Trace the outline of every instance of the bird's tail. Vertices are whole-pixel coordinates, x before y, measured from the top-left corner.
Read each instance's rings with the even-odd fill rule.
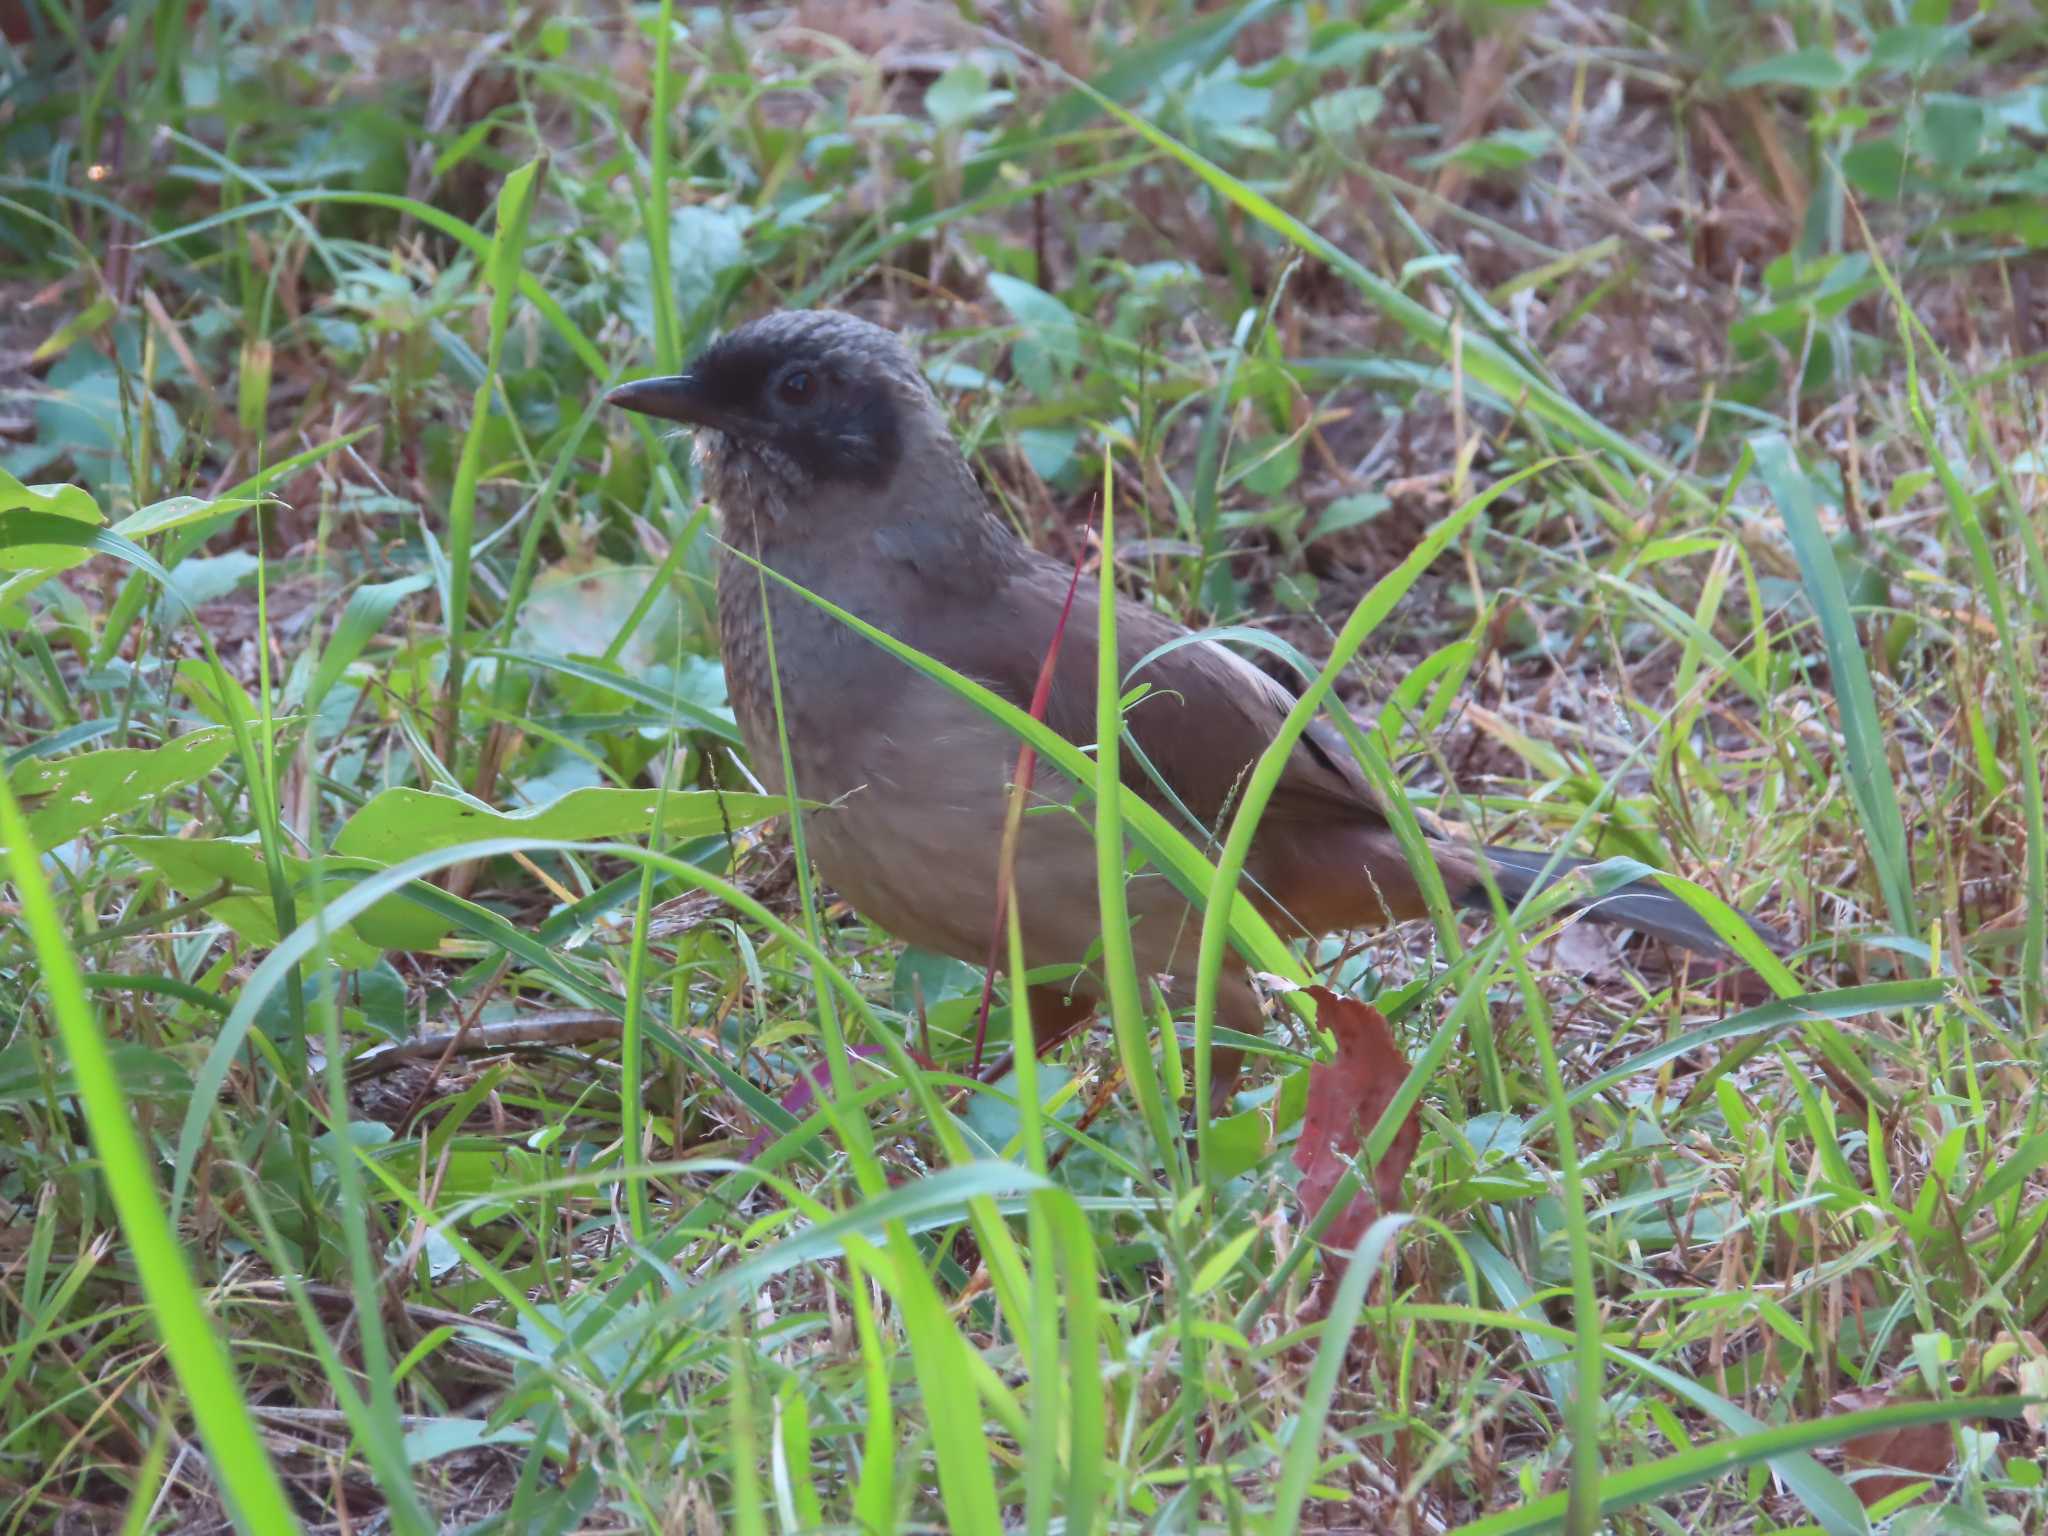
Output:
[[[1600,924],[1637,929],[1673,945],[1705,956],[1728,955],[1729,948],[1698,913],[1682,900],[1653,882],[1639,880],[1577,904],[1574,909]],[[1556,856],[1550,853],[1488,845],[1483,850],[1496,883],[1510,907],[1529,893],[1592,866],[1598,861]],[[1452,893],[1463,905],[1478,910],[1490,910],[1491,902],[1483,883],[1475,882]],[[1781,937],[1746,913],[1741,916],[1767,945],[1777,951],[1785,946]]]

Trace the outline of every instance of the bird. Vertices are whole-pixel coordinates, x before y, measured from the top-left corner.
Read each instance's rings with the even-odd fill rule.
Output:
[[[694,429],[700,483],[719,515],[718,624],[730,704],[754,772],[768,791],[803,798],[805,845],[819,872],[857,913],[900,940],[974,964],[987,961],[998,918],[999,856],[1020,743],[1003,724],[756,568],[756,562],[1026,708],[1065,615],[1043,721],[1081,748],[1095,741],[1099,594],[1066,563],[1030,545],[994,510],[913,350],[893,331],[842,310],[771,311],[714,340],[678,375],[637,379],[612,389],[609,404]],[[1120,593],[1114,618],[1125,692],[1146,685],[1123,721],[1137,752],[1120,756],[1128,791],[1219,836],[1252,770],[1296,700],[1286,687],[1224,644],[1192,633],[1151,605]],[[1249,848],[1246,894],[1285,937],[1367,930],[1428,914],[1424,896],[1379,799],[1335,726],[1318,717],[1295,744]],[[1014,856],[1016,910],[1028,967],[1082,965],[1101,936],[1093,832],[1070,778],[1041,762]],[[1508,903],[1593,862],[1536,850],[1479,844],[1436,825],[1427,846],[1454,905],[1491,912],[1487,874]],[[1136,965],[1178,1006],[1192,1001],[1200,918],[1166,877],[1147,868],[1127,880]],[[1727,953],[1713,929],[1668,890],[1645,880],[1584,903],[1587,919],[1635,929],[1697,954]],[[1040,1049],[1076,1030],[1105,1000],[1105,983],[1085,967],[1070,980],[1031,987],[1029,1007]],[[1229,958],[1218,995],[1218,1023],[1254,1037],[1264,1033],[1264,1011],[1243,962]],[[1218,1047],[1212,1059],[1212,1104],[1228,1105],[1239,1054]],[[777,694],[794,784],[784,781]]]

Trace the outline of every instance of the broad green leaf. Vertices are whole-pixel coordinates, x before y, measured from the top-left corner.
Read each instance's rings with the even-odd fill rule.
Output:
[[[1919,140],[1925,144],[1929,156],[1936,164],[1949,171],[1961,171],[1975,160],[1984,141],[1987,122],[1987,109],[1983,103],[1970,97],[1951,94],[1933,94],[1921,104]]]
[[[666,691],[621,668],[590,660],[549,656],[528,651],[487,649],[474,653],[478,658],[510,661],[556,673],[618,692],[647,706],[660,717],[689,728],[707,731],[735,745],[742,745],[733,715],[725,700],[723,674],[717,667],[686,671],[672,679]]]
[[[1303,109],[1303,114],[1316,131],[1335,140],[1357,134],[1377,118],[1384,105],[1384,96],[1378,88],[1367,84],[1342,88],[1315,98]]]
[[[545,842],[641,839],[647,835],[659,792],[651,790],[582,789],[528,812],[502,813],[449,796],[397,787],[373,798],[338,833],[316,896],[325,904],[355,884],[352,874],[374,872],[421,853],[511,835]],[[278,934],[260,847],[253,842],[127,836],[117,841],[149,863],[186,899],[213,897],[207,908],[249,944],[266,950],[278,944]],[[388,895],[330,936],[332,959],[353,970],[369,967],[387,950],[429,951],[458,926],[454,917],[400,894]],[[749,826],[785,810],[783,798],[702,791],[669,794],[664,813],[669,836],[680,839]],[[287,856],[283,860],[287,881],[309,899],[314,893],[313,861]],[[436,908],[456,900],[436,892]]]
[[[258,718],[255,704],[238,680],[203,661],[189,658],[177,663],[174,673],[175,685],[197,713],[218,724],[248,726]],[[283,724],[288,717],[279,717],[273,724]]]
[[[417,1468],[443,1456],[491,1445],[523,1445],[534,1439],[533,1428],[520,1424],[493,1427],[488,1420],[477,1418],[429,1418],[415,1421],[406,1432],[404,1446],[408,1461]],[[478,126],[491,126],[486,121]]]
[[[9,777],[10,788],[27,813],[26,821],[38,852],[48,851],[88,828],[140,808],[161,795],[198,781],[222,763],[233,747],[232,732],[218,727],[189,732],[158,748],[115,748],[49,760],[33,759],[19,764]]]
[[[186,900],[207,899],[207,910],[250,946],[267,950],[277,945],[279,934],[261,847],[256,843],[214,839],[195,840],[154,836],[132,836],[111,840],[151,865]],[[347,969],[363,969],[376,964],[386,947],[413,947],[369,942],[356,930],[378,916],[374,910],[356,925],[329,933],[329,958]],[[287,854],[281,858],[286,878],[307,908],[330,902],[354,882],[332,876],[314,889],[311,863]],[[330,868],[372,871],[380,866],[364,859],[329,859]],[[438,921],[421,911],[413,921],[421,933]],[[386,902],[395,910],[405,903],[403,897],[392,897]]]
[[[1212,1289],[1238,1264],[1262,1230],[1255,1225],[1246,1225],[1234,1236],[1225,1241],[1219,1249],[1204,1261],[1189,1284],[1189,1296],[1201,1297]]]
[[[46,571],[68,569],[89,560],[91,550],[78,544],[44,542],[49,531],[40,524],[11,516],[23,512],[67,519],[95,529],[106,521],[90,494],[80,487],[66,484],[28,485],[0,469],[0,571]]]
[[[170,575],[154,557],[127,538],[98,525],[103,520],[94,505],[89,519],[80,515],[78,501],[68,493],[91,500],[74,486],[38,487],[59,493],[60,510],[52,511],[40,506],[23,505],[16,511],[0,511],[0,567],[4,567],[6,552],[47,545],[58,563],[47,567],[27,567],[32,570],[62,569],[78,564],[93,553],[107,554],[124,561],[169,589]]]
[[[1056,297],[1023,280],[1003,273],[990,273],[987,280],[990,290],[1021,327],[1013,352],[1014,364],[1019,378],[1035,395],[1052,396],[1083,358],[1083,320]]]
[[[1213,1181],[1220,1186],[1255,1167],[1266,1157],[1268,1151],[1270,1123],[1264,1110],[1256,1108],[1211,1121],[1209,1151],[1213,1165],[1209,1171]],[[1221,1038],[1225,1032],[1218,1030],[1218,1044],[1228,1043]]]
[[[1947,55],[1967,49],[1968,27],[1908,24],[1881,29],[1871,39],[1868,67],[1874,71],[1916,73],[1931,67]]]
[[[1481,173],[1512,171],[1527,165],[1548,153],[1556,142],[1556,134],[1546,127],[1526,130],[1505,129],[1466,141],[1449,150],[1417,160],[1418,168],[1433,169],[1445,165],[1454,165]]]
[[[923,103],[928,114],[940,128],[961,128],[995,108],[1008,104],[1014,97],[1012,92],[992,88],[987,73],[971,62],[963,61],[946,70],[927,90]]]
[[[264,504],[264,498],[243,496],[208,499],[190,496],[174,496],[142,508],[113,525],[112,531],[126,538],[135,539],[161,533],[202,520],[240,512]]]
[[[256,574],[262,563],[253,550],[231,547],[220,553],[187,558],[170,571],[170,584],[160,600],[161,609],[168,615],[191,611],[227,596]]]
[[[109,1058],[124,1094],[131,1099],[145,1098],[183,1103],[193,1090],[189,1070],[170,1055],[136,1044],[120,1044],[110,1047]],[[0,1106],[36,1105],[48,1110],[51,1079],[46,1079],[39,1052],[46,1048],[24,1042],[0,1050]],[[72,1067],[59,1056],[53,1068],[55,1093],[63,1097],[73,1096],[77,1090]]]
[[[1736,71],[1728,76],[1726,83],[1730,89],[1743,89],[1756,86],[1781,85],[1820,90],[1835,89],[1847,84],[1851,78],[1850,69],[1832,51],[1821,48],[1809,48],[1786,53]]]
[[[658,790],[587,788],[576,790],[547,805],[517,812],[501,812],[447,795],[402,786],[380,792],[350,819],[333,841],[336,854],[388,864],[428,851],[486,839],[525,836],[548,841],[640,840],[647,837],[659,802],[668,838],[685,839],[749,827],[783,812],[788,804],[782,797],[709,791],[670,792],[664,799]]]
[[[649,583],[660,579],[656,567],[581,562],[538,572],[515,621],[519,645],[537,654],[566,658],[603,656],[621,628],[621,619],[645,599],[651,599],[646,615],[613,657],[618,665],[634,676],[677,657],[682,605],[667,584],[650,596]]]

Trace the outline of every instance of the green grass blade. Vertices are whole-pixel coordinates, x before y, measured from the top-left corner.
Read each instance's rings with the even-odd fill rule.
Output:
[[[1906,938],[1920,937],[1905,826],[1865,655],[1838,564],[1820,523],[1813,487],[1783,434],[1768,433],[1749,440],[1759,474],[1780,511],[1801,570],[1804,586],[1820,624],[1841,721],[1849,790],[1861,818],[1875,872],[1895,933]]]
[[[240,221],[256,215],[324,203],[379,208],[409,216],[461,244],[474,258],[488,260],[492,241],[467,222],[429,204],[395,194],[322,188],[273,196],[265,200],[228,209],[137,244],[137,250],[169,242],[224,224]],[[609,378],[611,369],[601,350],[572,322],[562,304],[530,273],[520,274],[518,292],[569,347],[593,377]]]
[[[1151,1133],[1157,1154],[1179,1184],[1182,1162],[1170,1107],[1165,1101],[1149,1041],[1149,1022],[1140,993],[1126,898],[1123,793],[1119,747],[1122,734],[1120,671],[1116,634],[1115,511],[1111,453],[1105,452],[1099,577],[1097,699],[1094,825],[1098,898],[1102,927],[1102,968],[1107,984],[1112,1026],[1129,1089]]]
[[[1418,578],[1496,497],[1555,461],[1545,460],[1515,472],[1474,497],[1429,529],[1402,563],[1383,577],[1360,600],[1333,643],[1329,662],[1301,694],[1254,768],[1239,801],[1207,894],[1197,966],[1194,1065],[1198,1160],[1208,1168],[1210,1058],[1220,986],[1225,931],[1235,908],[1247,905],[1237,899],[1237,889],[1258,823],[1301,737],[1329,696],[1336,678]]]
[[[983,686],[764,566],[767,576],[828,613],[921,674],[943,684],[1032,745],[1038,754],[1084,787],[1093,785],[1093,759],[1024,711]],[[1133,840],[1182,893],[1198,903],[1205,899],[1214,878],[1214,869],[1190,841],[1141,799],[1127,799],[1122,810]],[[1234,903],[1228,920],[1234,941],[1252,962],[1279,975],[1306,982],[1299,963],[1267,922],[1246,903]],[[757,563],[734,550],[734,557]]]
[[[1703,1445],[1613,1473],[1603,1491],[1601,1513],[1609,1514],[1643,1505],[1779,1455],[1838,1444],[1863,1435],[1927,1424],[2019,1416],[2028,1400],[2016,1397],[1913,1402],[1792,1423]],[[1450,1536],[1526,1536],[1561,1529],[1566,1497],[1560,1494],[1453,1528]]]
[[[151,1162],[120,1084],[108,1043],[93,1010],[23,816],[13,794],[0,781],[0,843],[48,997],[48,1005],[75,1075],[79,1100],[114,1208],[161,1338],[231,1510],[244,1532],[292,1532],[300,1527],[247,1409],[231,1364],[194,1283],[175,1230],[162,1205]]]
[[[1919,349],[1922,343],[1952,386],[1960,386],[1956,373],[1901,290],[1878,244],[1865,228],[1866,246],[1894,305],[1906,367],[1905,394],[1920,442],[1943,490],[1951,520],[1971,558],[1979,595],[1990,611],[1998,641],[1997,670],[2004,683],[2021,749],[2017,754],[2026,826],[2024,928],[2020,980],[2023,1017],[2038,1020],[2048,1016],[2048,793],[2045,789],[2033,703],[2041,697],[2038,655],[2018,635],[2006,591],[1975,500],[1947,456],[1928,413],[1918,372]],[[2037,529],[2020,515],[2029,566],[2039,575],[2042,566]],[[1969,391],[1958,388],[1986,442],[1992,440]],[[2015,501],[2007,468],[1995,448],[1991,452],[2001,485]],[[2035,612],[2048,600],[2048,589],[2031,594]]]
[[[1321,1329],[1316,1359],[1301,1393],[1301,1405],[1275,1480],[1271,1511],[1263,1527],[1272,1536],[1290,1536],[1299,1529],[1300,1513],[1323,1453],[1323,1432],[1370,1286],[1380,1276],[1388,1244],[1411,1217],[1392,1213],[1376,1220],[1356,1244]]]
[[[670,56],[676,29],[673,0],[661,0],[654,21],[655,28],[651,110],[648,116],[648,186],[642,210],[642,224],[647,244],[651,295],[655,324],[654,350],[656,370],[664,375],[679,372],[682,364],[680,331],[670,246],[672,223],[672,147],[675,77]]]
[[[1512,407],[1518,405],[1572,437],[1704,505],[1706,496],[1665,462],[1597,419],[1492,341],[1469,333],[1454,339],[1452,324],[1374,273],[1347,252],[1260,193],[1185,144],[1089,86],[1076,82],[1099,106],[1196,175],[1207,186],[1290,243],[1327,264],[1406,331],[1441,356],[1450,357],[1455,350],[1464,372]]]
[[[475,391],[448,504],[448,574],[443,599],[447,660],[440,720],[439,756],[453,769],[460,724],[460,703],[464,677],[476,499],[482,471],[482,446],[490,422],[492,401],[499,394],[504,345],[522,262],[529,224],[545,173],[545,158],[531,161],[508,175],[498,195],[496,229],[484,265],[491,292],[484,374]]]

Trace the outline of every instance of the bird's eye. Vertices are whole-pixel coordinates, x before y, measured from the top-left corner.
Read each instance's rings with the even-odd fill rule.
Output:
[[[787,404],[800,406],[809,403],[817,392],[816,378],[811,370],[804,368],[795,368],[784,374],[779,381],[777,387],[780,398]]]

